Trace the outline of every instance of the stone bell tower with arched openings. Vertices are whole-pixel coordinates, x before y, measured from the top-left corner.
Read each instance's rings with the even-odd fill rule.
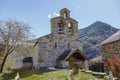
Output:
[[[42,37],[39,38],[37,42],[38,42],[38,46],[39,56],[40,57],[39,60],[40,58],[39,65],[41,67],[45,67],[56,66],[56,61],[59,57],[61,55],[68,50],[72,50],[70,51],[78,49],[81,51],[82,51],[82,44],[80,40],[79,42],[78,35],[78,22],[72,18],[70,16],[70,11],[66,8],[64,8],[60,10],[60,16],[53,18],[50,20],[51,26],[51,33]]]
[[[60,10],[60,16],[58,17],[52,18],[51,21],[51,32],[53,35],[57,35],[59,37],[63,35],[66,35],[68,37],[72,37],[72,39],[78,39],[78,22],[70,17],[70,12],[67,8],[63,8],[65,9]]]
[[[61,53],[65,51],[63,50],[69,49],[67,48],[74,49],[78,49],[76,48],[82,49],[81,44],[80,46],[80,41],[78,39],[78,22],[72,18],[70,16],[70,11],[66,8],[64,8],[60,10],[60,16],[58,17],[52,18],[51,21],[51,30],[53,45],[55,45],[55,47],[59,48],[58,51],[59,52]],[[77,43],[78,41],[78,45]]]

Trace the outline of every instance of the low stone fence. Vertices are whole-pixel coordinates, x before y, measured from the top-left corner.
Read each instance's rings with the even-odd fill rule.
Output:
[[[90,70],[86,70],[82,69],[83,70],[79,70],[86,73],[91,74],[94,76],[95,76],[99,78],[105,78],[105,80],[120,80],[118,79],[115,77],[114,78],[111,72],[110,71],[108,76],[107,73],[99,72],[95,72]]]
[[[106,74],[108,73],[99,72],[92,72],[92,75],[95,76],[102,78],[103,78],[108,75]]]

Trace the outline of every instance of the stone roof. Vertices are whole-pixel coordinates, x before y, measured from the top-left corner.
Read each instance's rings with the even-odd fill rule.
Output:
[[[102,56],[98,56],[98,57],[91,59],[90,62],[101,62],[102,60]]]
[[[72,52],[71,53],[73,54],[68,54],[70,55],[66,58],[66,60],[72,55],[75,57],[76,57],[82,60],[90,60],[78,49],[76,50],[72,50]],[[77,55],[77,53],[78,53],[78,54]]]
[[[72,55],[74,55],[76,52],[79,52],[79,55],[76,56],[85,60],[90,60],[80,50],[65,50],[63,53],[63,54],[60,55],[57,60],[68,60],[68,58]],[[80,57],[79,56],[80,56]]]
[[[60,10],[60,12],[64,10],[66,10],[70,12],[67,8],[64,8]]]
[[[107,39],[101,43],[101,45],[113,42],[119,40],[120,40],[120,30],[118,31],[111,36]]]
[[[64,53],[60,55],[57,60],[65,60],[65,59],[69,54],[71,51],[72,50],[66,50],[63,52]]]
[[[51,36],[51,34],[46,34],[48,35],[45,35],[37,39],[39,40],[36,41],[41,42],[48,42],[50,40]]]
[[[40,42],[47,42],[51,40],[51,34],[47,34],[47,35],[40,37],[36,39],[34,39],[34,44],[33,48]]]

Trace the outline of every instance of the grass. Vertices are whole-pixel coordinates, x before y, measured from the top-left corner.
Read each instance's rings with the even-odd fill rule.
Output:
[[[29,70],[14,70],[14,71],[10,73],[6,73],[1,76],[0,79],[1,80],[14,80],[14,76],[15,77],[17,72],[21,73],[20,74],[20,80],[67,80],[67,75],[68,77],[69,70],[63,70],[53,71],[49,71],[45,69],[41,69],[37,71]],[[97,79],[93,76],[90,74],[82,72],[79,73],[79,74],[75,76],[75,80],[99,80]],[[100,80],[102,80],[101,78]]]

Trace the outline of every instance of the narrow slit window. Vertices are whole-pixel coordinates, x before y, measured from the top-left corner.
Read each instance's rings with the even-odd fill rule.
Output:
[[[55,43],[55,48],[57,48],[57,43]]]
[[[70,45],[68,44],[67,46],[69,50],[70,46]]]

